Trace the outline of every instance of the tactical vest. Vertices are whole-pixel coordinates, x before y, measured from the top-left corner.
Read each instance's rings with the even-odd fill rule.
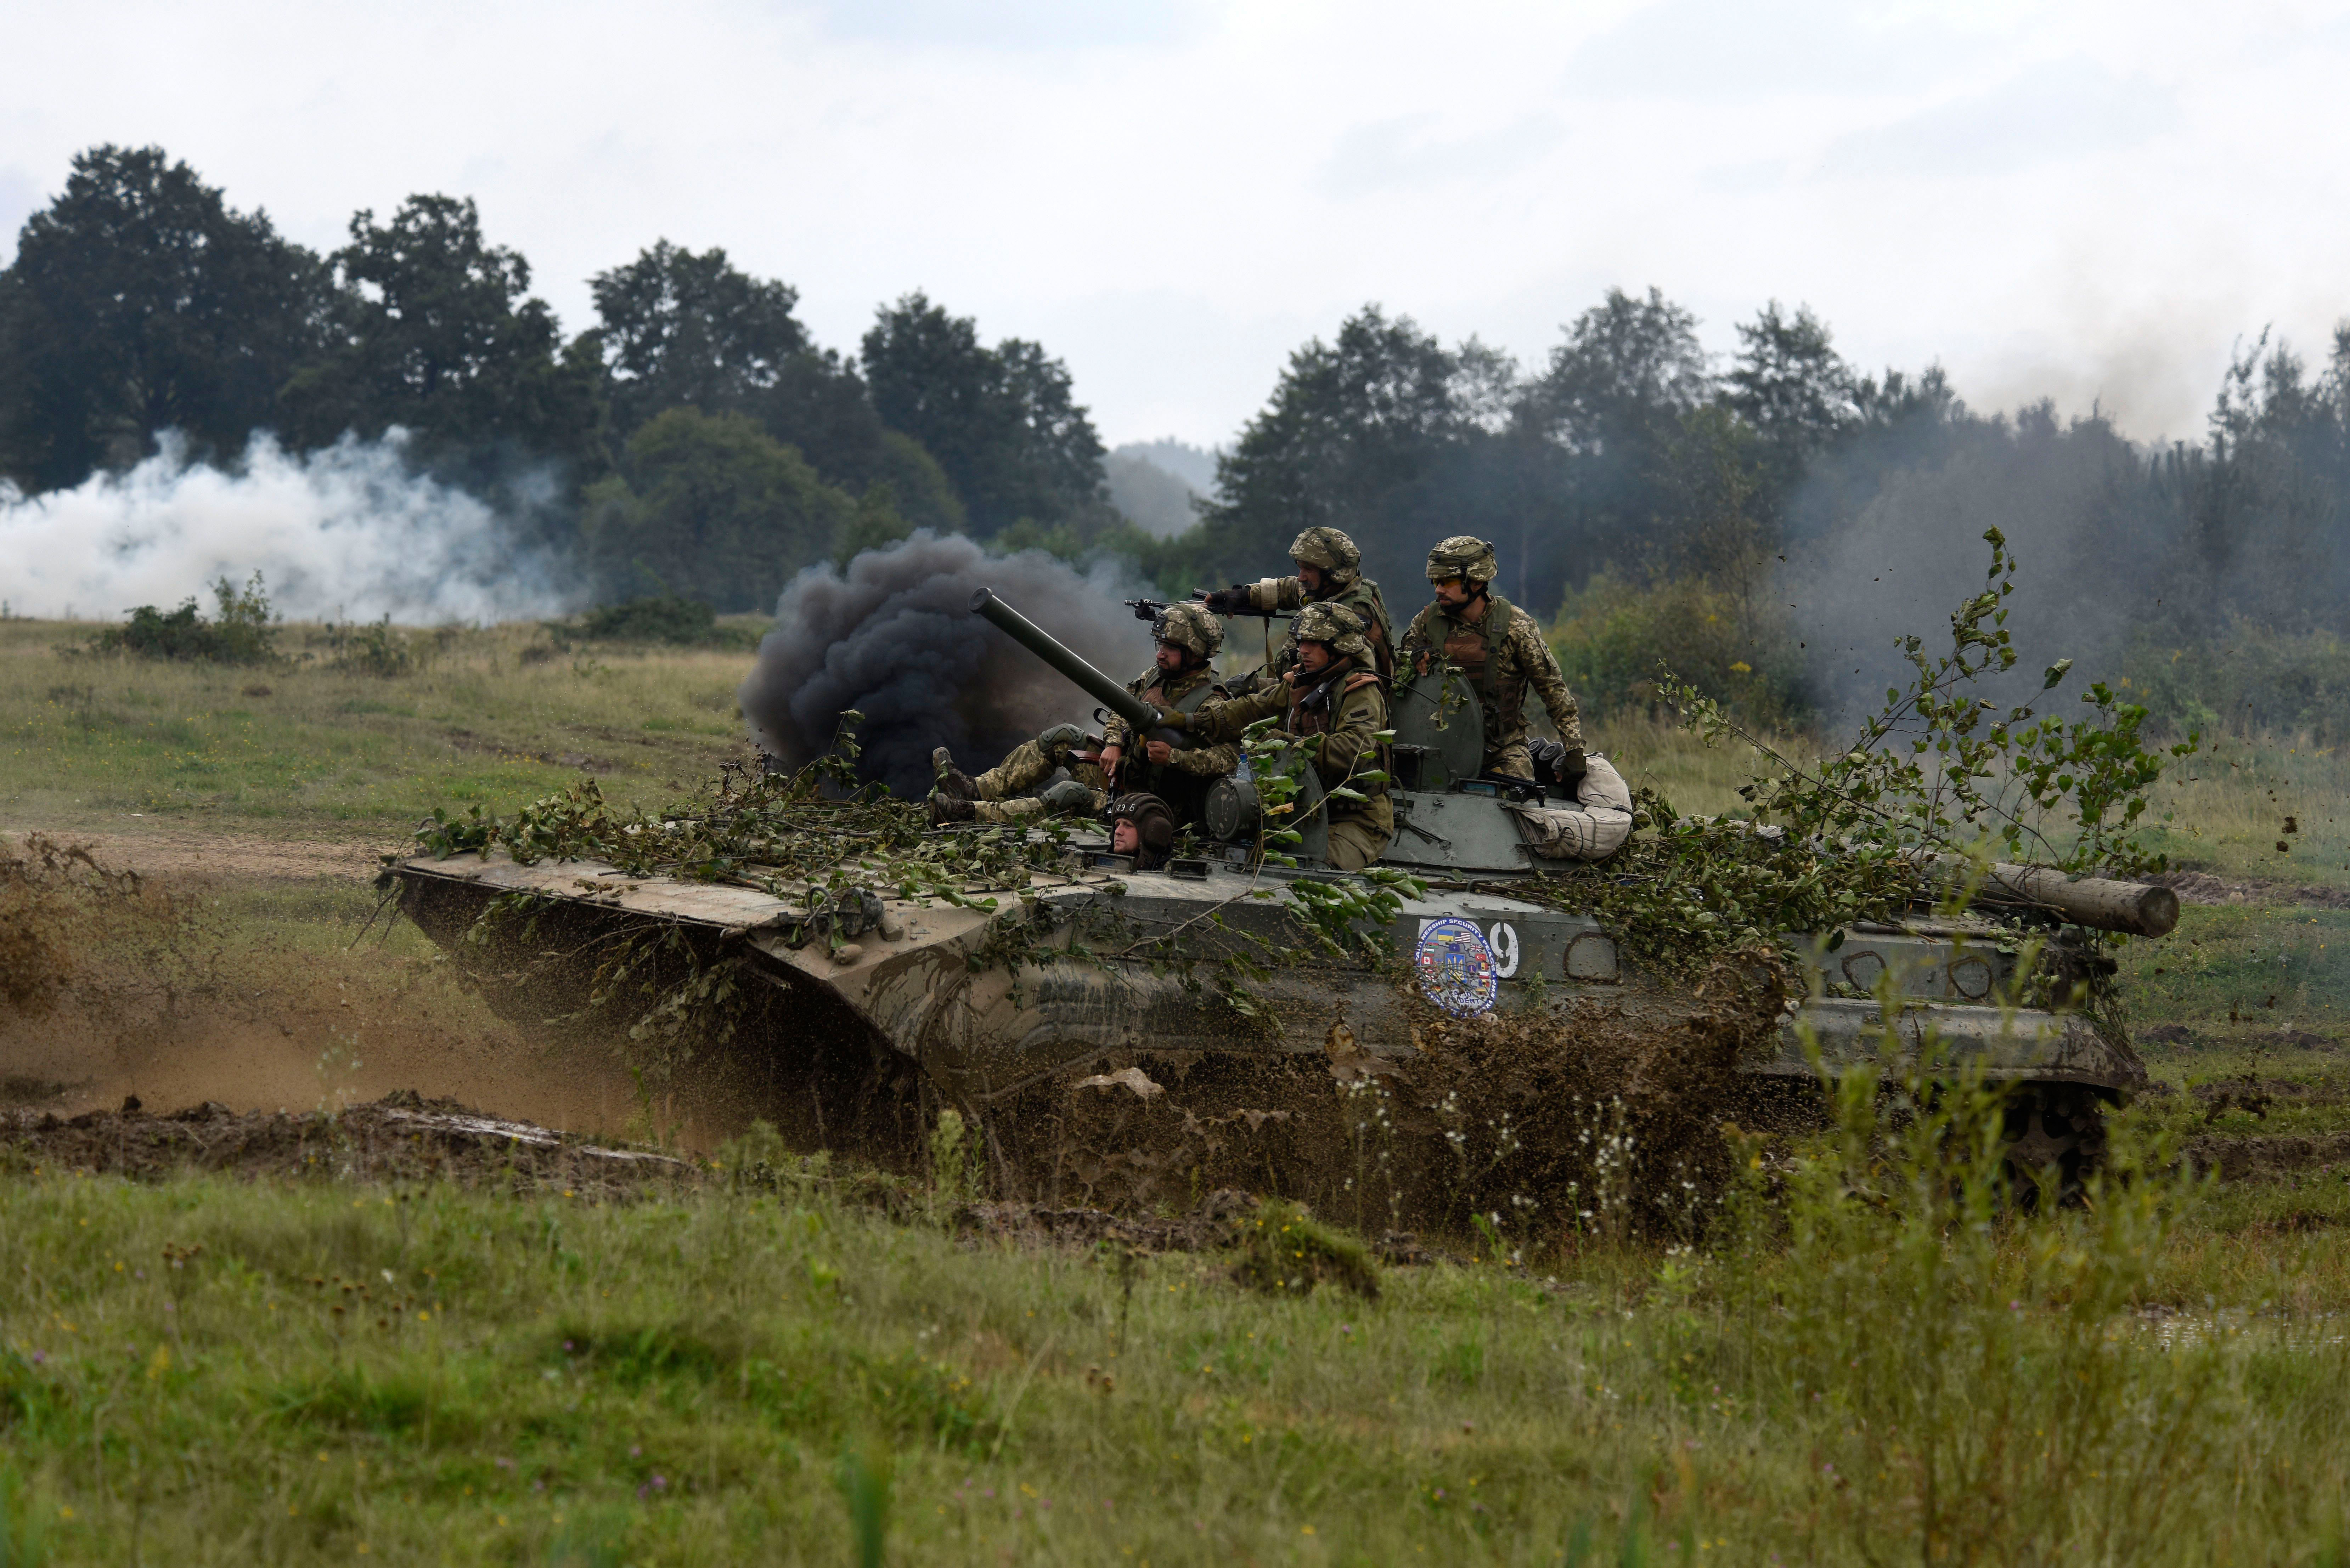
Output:
[[[1490,732],[1492,722],[1497,718],[1500,694],[1493,685],[1493,670],[1514,608],[1499,595],[1488,595],[1485,615],[1477,622],[1456,626],[1440,648],[1443,658],[1468,676],[1478,692]]]
[[[1143,750],[1144,737],[1129,736],[1130,752],[1120,763],[1121,793],[1148,792],[1168,802],[1180,825],[1198,822],[1211,779],[1149,763]],[[1156,670],[1129,685],[1145,701],[1188,714],[1194,713],[1215,693],[1212,670],[1202,666],[1172,678],[1179,686],[1188,680],[1192,684],[1172,701],[1165,696],[1166,674]]]
[[[1335,710],[1341,698],[1368,684],[1380,684],[1380,677],[1375,673],[1359,670],[1348,673],[1335,688],[1327,681],[1298,696],[1291,705],[1287,722],[1288,732],[1303,737],[1310,737],[1328,732]],[[1378,771],[1391,773],[1390,757],[1386,742],[1375,742],[1375,762]]]

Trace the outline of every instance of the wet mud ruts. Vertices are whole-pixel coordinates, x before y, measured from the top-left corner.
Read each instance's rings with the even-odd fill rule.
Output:
[[[214,1101],[163,1115],[149,1115],[132,1099],[121,1110],[91,1112],[69,1117],[26,1108],[0,1112],[0,1170],[75,1170],[148,1180],[190,1172],[221,1173],[249,1179],[348,1179],[386,1184],[441,1180],[525,1192],[554,1190],[591,1197],[639,1193],[697,1178],[695,1167],[660,1152],[608,1147],[525,1123],[491,1117],[452,1102],[403,1092],[334,1113],[236,1112]]]

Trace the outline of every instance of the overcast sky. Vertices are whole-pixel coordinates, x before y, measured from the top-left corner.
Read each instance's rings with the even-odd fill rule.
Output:
[[[919,287],[996,336],[1032,337],[1067,360],[1106,439],[1226,440],[1263,400],[1288,350],[1374,299],[1453,339],[1474,333],[1533,363],[1605,288],[1657,286],[1697,312],[1712,349],[1768,297],[1812,305],[1861,366],[1944,364],[1979,408],[2052,395],[2069,411],[2099,400],[2136,436],[2196,435],[2232,343],[2271,324],[2314,357],[2350,305],[2350,5],[2313,4],[1846,5],[1676,0],[1582,5],[1352,4],[710,0],[368,4],[7,4],[7,89],[0,100],[0,232],[58,190],[74,151],[102,140],[161,144],[307,244],[331,249],[356,207],[386,212],[420,190],[476,196],[492,238],[522,249],[568,329],[588,319],[586,277],[663,236],[792,283],[819,338],[852,350],[877,302]]]

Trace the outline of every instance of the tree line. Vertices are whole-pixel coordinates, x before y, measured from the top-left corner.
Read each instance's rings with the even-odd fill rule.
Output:
[[[1505,591],[1548,621],[1571,681],[1599,710],[1652,701],[1660,658],[1712,695],[1768,721],[1866,709],[1899,668],[1894,639],[1935,628],[1981,568],[1982,530],[1997,524],[2024,555],[2028,592],[2014,607],[2021,641],[2051,658],[2080,654],[2175,727],[2350,731],[2350,323],[2337,329],[2321,364],[2263,335],[2233,358],[2202,438],[2147,449],[2125,439],[2101,413],[2061,421],[2050,401],[1989,415],[1968,408],[1939,368],[1866,373],[1847,361],[1811,311],[1771,303],[1736,327],[1736,350],[1718,367],[1699,344],[1694,316],[1655,291],[1609,293],[1569,322],[1542,364],[1528,369],[1473,338],[1449,348],[1408,318],[1368,306],[1292,355],[1269,400],[1221,460],[1219,493],[1191,531],[1146,556],[1170,584],[1256,573],[1268,539],[1318,522],[1348,528],[1394,604],[1416,599],[1424,551],[1439,536],[1472,532],[1499,545]]]
[[[1505,592],[1547,620],[1593,706],[1643,701],[1660,650],[1711,692],[1764,717],[1795,718],[1877,680],[1871,659],[1846,657],[1884,616],[1937,614],[1983,525],[2001,524],[2054,590],[2026,618],[2094,634],[2097,651],[2179,715],[2307,725],[2350,705],[2350,327],[2314,367],[2265,337],[2236,357],[2201,439],[2146,450],[2095,415],[2061,421],[2047,403],[2007,414],[1970,410],[1939,369],[1862,371],[1808,308],[1764,305],[1720,364],[1700,347],[1695,317],[1658,292],[1608,291],[1532,367],[1472,339],[1447,346],[1407,317],[1370,305],[1296,350],[1227,452],[1191,528],[1154,538],[1110,504],[1101,441],[1063,363],[1034,341],[983,339],[975,323],[916,293],[880,306],[853,355],[814,343],[790,286],[662,241],[590,280],[596,322],[567,338],[516,252],[491,242],[471,201],[431,193],[350,220],[348,244],[325,256],[288,241],[158,149],[101,147],[77,156],[63,194],[27,222],[0,286],[0,473],[32,493],[136,462],[166,428],[225,460],[259,430],[298,450],[405,429],[411,462],[473,490],[567,551],[598,597],[684,593],[726,610],[764,607],[796,570],[928,527],[1068,556],[1116,554],[1175,594],[1274,569],[1280,543],[1315,523],[1347,528],[1397,605],[1412,601],[1429,543],[1464,531],[1499,545]]]
[[[1102,446],[1062,364],[1032,341],[983,342],[974,325],[916,293],[880,308],[855,358],[816,345],[797,316],[794,288],[745,275],[718,248],[698,253],[662,242],[590,280],[597,322],[569,338],[532,287],[527,259],[486,236],[472,200],[420,193],[386,217],[357,212],[343,247],[323,256],[279,235],[265,211],[241,212],[162,149],[100,146],[76,156],[63,193],[23,226],[15,260],[0,275],[0,475],[32,494],[144,458],[161,431],[181,431],[197,456],[231,462],[258,431],[297,451],[404,429],[414,464],[484,496],[575,552],[593,587],[608,597],[663,588],[736,611],[771,605],[783,582],[807,563],[926,526],[993,537],[1097,539],[1119,526],[1102,480]]]

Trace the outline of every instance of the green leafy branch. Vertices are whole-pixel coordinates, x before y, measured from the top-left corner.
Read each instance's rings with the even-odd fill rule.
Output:
[[[2148,711],[2096,682],[2079,699],[2091,711],[2070,723],[2038,711],[2037,701],[2002,706],[1975,690],[1979,680],[2010,672],[2018,659],[2006,623],[2017,563],[1996,526],[1982,535],[1992,549],[1986,587],[1951,612],[1950,650],[1934,656],[1915,635],[1896,643],[1915,673],[1907,689],[1887,687],[1885,708],[1866,722],[1854,742],[1808,770],[1738,725],[1713,701],[1666,672],[1664,697],[1710,744],[1733,735],[1775,764],[1776,776],[1756,780],[1739,792],[1754,806],[1754,818],[1861,860],[1943,853],[1970,857],[1987,849],[2074,874],[2141,875],[2165,868],[2167,858],[2144,842],[2148,792],[2171,761],[2195,753],[2198,735],[2159,751],[2147,747],[2141,732]],[[2069,658],[2044,670],[2041,693],[2054,692],[2072,669]]]

